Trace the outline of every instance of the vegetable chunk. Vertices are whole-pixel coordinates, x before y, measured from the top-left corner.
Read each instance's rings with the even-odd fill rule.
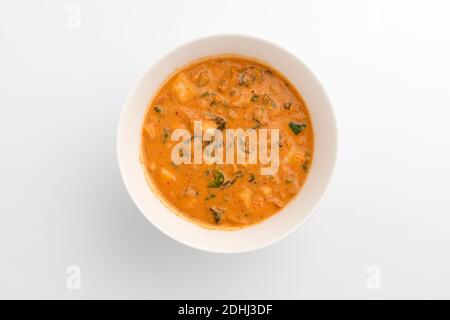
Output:
[[[192,99],[197,96],[197,90],[193,84],[189,81],[185,75],[181,73],[177,77],[173,84],[173,90],[177,97],[180,102],[183,103],[188,101]]]
[[[243,202],[246,208],[248,209],[251,207],[252,197],[253,192],[248,188],[247,188],[243,190],[239,193],[239,196]]]

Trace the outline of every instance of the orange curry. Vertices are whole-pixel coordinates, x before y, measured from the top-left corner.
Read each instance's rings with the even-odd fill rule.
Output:
[[[314,136],[310,117],[305,103],[296,89],[283,75],[272,67],[255,59],[232,55],[222,55],[202,59],[181,68],[166,80],[150,103],[143,125],[142,135],[141,158],[149,183],[162,200],[178,214],[196,223],[209,228],[232,229],[245,227],[259,222],[281,210],[292,198],[298,194],[307,177],[313,157]],[[228,164],[215,163],[211,164],[174,164],[171,157],[172,150],[179,141],[172,141],[171,135],[174,130],[183,128],[194,134],[194,121],[202,120],[202,129],[213,128],[221,130],[230,129],[250,129],[275,128],[279,129],[279,168],[274,175],[262,175],[260,171],[261,164],[236,163]],[[211,141],[202,141],[205,146]]]

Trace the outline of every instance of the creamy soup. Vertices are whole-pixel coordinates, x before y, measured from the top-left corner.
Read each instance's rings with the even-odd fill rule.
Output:
[[[245,227],[259,222],[275,214],[299,193],[305,182],[312,163],[314,148],[314,135],[310,117],[305,103],[296,88],[279,72],[269,65],[250,58],[232,55],[222,55],[199,60],[179,69],[165,81],[151,101],[143,123],[141,157],[150,186],[173,211],[193,222],[209,228],[232,229]],[[206,132],[211,128],[227,137],[226,132],[241,129],[246,132],[253,132],[260,138],[265,128],[269,138],[278,137],[268,141],[268,154],[275,154],[275,145],[271,144],[274,140],[278,151],[275,171],[270,174],[264,173],[262,169],[272,164],[261,164],[259,153],[257,163],[219,162],[194,161],[195,152],[187,153],[185,149],[175,151],[176,155],[192,161],[183,163],[174,162],[174,149],[182,143],[192,150],[197,145],[205,149],[215,141],[216,136],[207,138]],[[249,158],[262,145],[261,140],[257,140],[256,150],[249,140],[234,138],[236,158],[239,149]],[[176,133],[179,128],[190,135],[184,142]],[[221,144],[224,154],[229,148],[228,140]]]

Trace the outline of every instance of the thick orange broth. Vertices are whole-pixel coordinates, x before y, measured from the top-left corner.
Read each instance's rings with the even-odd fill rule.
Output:
[[[178,214],[193,222],[209,228],[230,229],[242,228],[259,222],[278,212],[299,193],[306,180],[312,163],[314,148],[314,136],[311,119],[306,105],[296,88],[279,72],[267,64],[252,58],[233,55],[222,55],[202,59],[191,63],[179,69],[164,82],[150,103],[144,120],[142,134],[141,157],[145,172],[151,186],[164,202]],[[251,164],[205,164],[174,164],[171,157],[172,148],[180,141],[172,141],[171,135],[174,130],[184,128],[194,136],[194,121],[202,120],[202,129],[215,128],[225,131],[227,129],[254,129],[275,128],[279,129],[279,169],[274,175],[261,175],[261,163]],[[205,146],[209,141],[201,141]]]

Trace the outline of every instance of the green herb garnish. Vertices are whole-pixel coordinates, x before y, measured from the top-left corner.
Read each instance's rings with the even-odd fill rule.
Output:
[[[290,129],[294,132],[295,135],[297,135],[303,131],[307,126],[306,124],[292,121],[289,124]]]
[[[212,172],[214,179],[213,181],[208,184],[208,187],[213,188],[217,188],[221,186],[223,184],[224,180],[224,174],[219,171],[216,170]]]

